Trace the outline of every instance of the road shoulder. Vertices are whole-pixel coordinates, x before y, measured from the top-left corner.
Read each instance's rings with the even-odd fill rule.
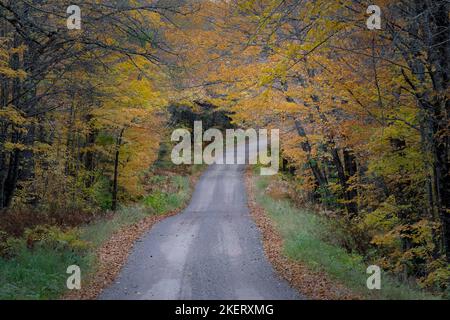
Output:
[[[256,224],[261,231],[262,239],[265,253],[269,261],[280,276],[286,280],[303,295],[309,299],[320,300],[353,300],[358,298],[342,285],[330,279],[324,273],[313,271],[301,263],[288,258],[283,254],[283,239],[277,231],[272,220],[268,216],[265,211],[255,200],[255,178],[250,168],[245,172],[245,183],[248,196],[248,204],[251,215]]]
[[[132,225],[124,227],[113,233],[111,237],[97,249],[95,253],[96,265],[95,271],[89,274],[83,283],[81,289],[68,292],[61,298],[64,300],[93,300],[97,299],[103,290],[113,283],[116,278],[127,261],[136,241],[140,239],[143,235],[151,230],[154,225],[167,218],[183,211],[190,201],[188,199],[183,206],[172,211],[163,214],[148,216]],[[201,170],[190,176],[190,182],[191,196],[200,177],[205,170]]]

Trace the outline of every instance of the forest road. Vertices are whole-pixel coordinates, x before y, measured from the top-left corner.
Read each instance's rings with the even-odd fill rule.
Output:
[[[245,165],[227,165],[213,164],[205,171],[197,184],[189,206],[181,213],[159,222],[136,243],[126,263],[115,282],[103,291],[99,298],[107,300],[123,299],[150,300],[203,300],[207,299],[228,300],[303,299],[303,297],[284,280],[278,276],[265,256],[259,229],[254,223],[249,212],[244,177]]]

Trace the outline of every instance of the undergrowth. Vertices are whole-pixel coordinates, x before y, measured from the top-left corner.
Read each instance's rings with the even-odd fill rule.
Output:
[[[387,273],[382,273],[381,290],[369,290],[366,285],[367,277],[366,270],[370,263],[365,261],[362,255],[351,253],[329,240],[335,234],[339,232],[331,222],[324,216],[319,215],[307,209],[296,208],[290,200],[282,199],[275,199],[264,193],[272,178],[259,176],[256,180],[256,200],[265,210],[283,239],[284,243],[284,252],[287,257],[303,262],[313,270],[324,272],[358,294],[369,299],[437,299],[437,297],[427,293],[414,284],[401,282]]]

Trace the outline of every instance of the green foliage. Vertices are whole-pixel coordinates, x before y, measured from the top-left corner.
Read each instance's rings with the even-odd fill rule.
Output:
[[[158,213],[162,212],[165,208],[168,203],[168,200],[170,196],[170,194],[165,193],[156,191],[156,192],[146,197],[143,201],[146,206],[150,207]]]
[[[370,263],[365,261],[364,257],[356,253],[350,253],[331,239],[335,236],[340,237],[341,230],[336,230],[337,225],[329,222],[327,217],[318,215],[308,210],[295,208],[289,200],[275,200],[265,194],[264,191],[270,182],[269,178],[258,178],[256,183],[257,189],[256,201],[264,207],[283,238],[285,254],[290,258],[301,261],[314,270],[325,272],[333,278],[341,282],[349,288],[368,298],[375,299],[435,299],[437,298],[422,291],[415,285],[402,283],[387,273],[382,273],[382,290],[368,290],[366,286],[367,275],[365,270]]]
[[[335,193],[331,193],[328,186],[320,186],[322,187],[318,187],[316,191],[319,196],[320,196],[320,200],[323,205],[330,207],[335,207],[338,202],[338,198]]]
[[[89,267],[92,263],[92,256],[88,254],[91,247],[89,243],[80,239],[80,232],[77,228],[65,231],[53,226],[38,226],[32,229],[27,229],[22,238],[14,238],[10,237],[5,240],[4,232],[0,241],[0,249],[2,253],[0,260],[0,300],[5,299],[53,299],[58,297],[66,290],[67,267],[71,265],[79,265],[83,272],[88,272]]]
[[[143,206],[137,205],[121,208],[109,218],[99,220],[79,228],[64,230],[54,226],[46,226],[42,225],[26,230],[23,237],[19,239],[9,237],[5,232],[0,232],[0,299],[54,299],[59,297],[65,290],[67,276],[66,271],[67,267],[74,264],[80,266],[83,274],[89,274],[95,267],[94,250],[111,237],[113,233],[125,227],[136,223],[150,215],[163,213],[178,208],[188,201],[191,189],[188,177],[178,176],[173,176],[169,178],[162,176],[152,177],[152,182],[167,184],[166,188],[178,191],[171,195],[166,194],[160,197],[152,197],[159,200],[155,206],[158,210]]]
[[[442,258],[432,262],[432,266],[429,266],[429,270],[432,270],[426,277],[421,279],[421,285],[428,288],[433,288],[439,290],[444,291],[444,295],[443,295],[446,299],[450,299],[450,286],[447,285],[450,283],[450,266],[446,263],[445,259]]]
[[[115,140],[113,136],[107,132],[101,131],[96,138],[96,144],[100,146],[110,146],[114,144]]]
[[[3,217],[1,227],[6,231],[0,231],[0,299],[54,299],[60,297],[66,289],[67,267],[73,264],[80,266],[84,277],[95,270],[96,263],[95,250],[111,237],[116,232],[123,228],[137,223],[150,215],[161,214],[180,208],[188,201],[192,190],[189,176],[181,176],[167,170],[166,175],[158,175],[150,172],[146,185],[154,202],[154,206],[147,206],[138,204],[120,207],[117,212],[108,212],[103,215],[97,214],[93,216],[81,211],[64,211],[59,209],[49,212],[32,211],[28,210],[7,212]],[[88,189],[87,193],[97,206],[108,208],[110,203],[109,180],[101,177],[96,178],[94,183]],[[202,166],[191,166],[187,172],[194,173],[203,168]],[[173,166],[168,169],[174,170]]]
[[[187,178],[179,176],[173,176],[169,181],[170,185],[169,189],[173,189],[170,192],[166,191],[161,191],[157,190],[152,193],[143,199],[144,205],[150,208],[159,214],[179,208],[186,200],[188,195],[187,191],[188,191],[189,182]],[[167,183],[166,179],[159,176],[155,176],[153,182],[161,184],[162,183]]]
[[[80,238],[90,243],[95,247],[100,246],[105,241],[111,237],[113,233],[124,227],[135,224],[149,215],[153,214],[151,210],[138,205],[132,205],[134,206],[122,207],[111,217],[106,219],[102,219],[96,222],[90,224],[82,228],[81,231]]]
[[[79,229],[71,229],[64,231],[55,226],[45,226],[41,225],[36,227],[33,229],[27,229],[24,234],[27,246],[30,250],[36,247],[41,247],[57,251],[70,251],[82,254],[86,252],[89,248],[89,244],[86,242],[80,239],[80,233]]]
[[[9,299],[54,299],[59,297],[66,289],[67,267],[71,265],[77,265],[81,267],[82,272],[87,272],[89,264],[92,258],[87,255],[82,256],[71,250],[66,249],[55,252],[52,248],[46,247],[39,247],[34,250],[29,250],[23,240],[17,252],[15,257],[7,260],[0,257],[0,300]]]
[[[167,192],[155,191],[142,200],[144,205],[133,205],[120,208],[110,219],[104,219],[88,225],[81,230],[81,238],[91,243],[95,246],[98,246],[106,240],[115,232],[122,228],[136,223],[150,215],[166,213],[173,210],[178,209],[187,202],[191,193],[191,189],[188,177],[178,176],[169,177],[156,175],[149,178],[149,184],[156,188],[165,186],[165,188],[173,190],[171,194]],[[146,204],[146,201],[153,201],[153,203]]]
[[[0,230],[0,258],[6,259],[10,259],[16,255],[17,247],[17,240],[12,237],[11,237],[5,232]]]
[[[103,210],[107,210],[111,208],[112,200],[112,196],[110,188],[110,184],[109,180],[105,177],[104,176],[100,176],[98,180],[95,182],[91,188],[91,192],[90,193],[92,198],[96,205],[102,209]]]

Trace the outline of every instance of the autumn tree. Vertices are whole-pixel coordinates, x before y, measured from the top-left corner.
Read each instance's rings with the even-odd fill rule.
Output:
[[[372,248],[378,251],[378,261],[384,268],[406,277],[417,276],[424,285],[445,287],[448,277],[448,218],[448,122],[448,3],[444,1],[381,1],[382,30],[371,30],[366,27],[368,1],[289,1],[273,0],[247,1],[205,1],[201,13],[185,32],[189,35],[180,40],[189,58],[184,65],[191,72],[184,77],[186,92],[232,110],[235,123],[244,126],[262,126],[279,128],[282,134],[283,156],[294,170],[299,192],[328,208],[338,212],[350,235],[355,238],[355,249],[367,253]],[[198,48],[202,54],[194,54],[192,48]]]
[[[82,10],[82,30],[69,30],[66,25],[67,13],[67,4],[62,1],[11,1],[2,0],[0,4],[1,40],[1,96],[0,204],[0,208],[11,207],[14,198],[27,205],[37,205],[45,187],[37,185],[51,176],[47,169],[58,163],[54,178],[68,181],[60,182],[70,189],[79,190],[81,185],[88,189],[94,182],[95,170],[99,160],[96,148],[101,129],[96,126],[95,111],[113,105],[105,99],[106,94],[124,109],[135,108],[149,109],[150,100],[141,106],[136,106],[149,96],[145,93],[157,79],[151,72],[162,74],[169,57],[175,54],[170,51],[164,35],[167,30],[175,27],[170,21],[170,16],[190,12],[190,8],[182,9],[179,3],[154,4],[150,3],[139,4],[133,1],[124,1],[119,5],[111,5],[94,1],[83,1],[78,4]],[[104,80],[108,73],[113,80],[119,77],[114,69],[123,71],[126,63],[129,69],[135,69],[134,73],[128,73],[128,88],[119,91],[123,83],[115,83],[117,90],[111,90],[110,83],[98,81],[94,76],[101,75]],[[132,119],[119,120],[123,127],[129,127],[131,122],[137,130],[139,121],[145,127],[150,116],[137,116]],[[159,66],[159,70],[149,68],[143,64]],[[140,95],[141,100],[133,99],[131,95]],[[129,95],[127,100],[121,94]],[[144,92],[136,92],[145,87]],[[128,114],[124,111],[120,116]]]

